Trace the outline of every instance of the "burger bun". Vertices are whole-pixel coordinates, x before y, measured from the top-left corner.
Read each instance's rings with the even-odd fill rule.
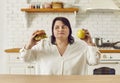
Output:
[[[34,40],[39,41],[42,39],[47,38],[46,34],[44,30],[39,30],[34,33],[35,35]]]

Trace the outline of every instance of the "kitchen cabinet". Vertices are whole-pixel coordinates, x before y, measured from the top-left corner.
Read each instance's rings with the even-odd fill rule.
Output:
[[[115,69],[115,75],[120,75],[120,68],[119,70],[120,66],[120,53],[103,53],[101,54],[100,63],[98,65],[92,66],[88,66],[88,75],[93,75],[95,69],[101,68],[104,67]],[[103,72],[105,72],[104,70]]]
[[[23,65],[19,64],[10,64],[9,67],[9,74],[35,74],[35,70],[34,65],[29,65],[31,64],[27,65],[25,65],[21,64]]]
[[[20,61],[19,54],[19,50],[22,48],[13,48],[9,49],[6,49],[5,51],[7,54],[8,58],[8,62],[9,66],[8,65],[8,70],[10,74],[34,74],[36,73],[36,69],[37,67],[35,63],[30,64],[24,63],[21,59]],[[93,75],[93,71],[95,68],[104,67],[108,67],[112,68],[111,67],[116,69],[116,74],[119,75],[120,75],[120,68],[119,70],[120,66],[120,50],[100,50],[102,54],[101,55],[101,59],[99,59],[103,61],[99,64],[94,66],[88,66],[88,75]]]
[[[106,63],[101,63],[97,65],[93,66],[89,66],[88,71],[88,75],[94,75],[94,70],[100,68],[105,67],[110,68],[115,70],[115,75],[120,75],[120,69],[119,71],[120,65],[120,64],[116,62],[104,62]],[[102,72],[105,73],[107,71],[102,70],[104,71],[100,72],[102,73]],[[112,72],[107,72],[109,73],[110,73]],[[99,72],[98,71],[98,73],[99,73]],[[101,74],[101,75],[102,75],[103,74]],[[109,74],[108,73],[108,75],[109,75]]]
[[[35,68],[35,63],[30,63],[32,64],[26,63],[22,60],[19,58],[19,53],[9,53],[7,54],[8,58],[8,73],[11,74],[35,74],[36,66]]]

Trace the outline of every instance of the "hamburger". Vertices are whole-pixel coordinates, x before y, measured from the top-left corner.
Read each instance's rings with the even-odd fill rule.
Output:
[[[33,34],[37,34],[36,35],[34,38],[34,40],[38,41],[42,39],[47,38],[46,34],[44,30],[39,30]]]

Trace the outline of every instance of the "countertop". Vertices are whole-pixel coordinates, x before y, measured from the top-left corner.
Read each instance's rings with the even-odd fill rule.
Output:
[[[120,76],[116,75],[91,75],[85,76],[75,75],[71,76],[73,75],[69,76],[59,76],[51,75],[53,76],[48,75],[50,76],[46,75],[42,76],[43,75],[0,75],[0,83],[120,83]]]
[[[103,53],[120,53],[120,49],[100,49],[100,52]],[[18,53],[21,48],[10,48],[8,49],[3,50],[7,53]]]

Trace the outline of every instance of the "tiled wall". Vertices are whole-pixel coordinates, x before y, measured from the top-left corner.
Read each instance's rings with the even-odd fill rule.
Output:
[[[34,31],[37,29],[44,29],[47,33],[49,36],[51,33],[51,24],[54,17],[59,16],[63,16],[67,17],[70,21],[72,26],[73,31],[73,35],[75,36],[76,30],[79,28],[85,28],[89,30],[93,38],[94,37],[101,37],[107,40],[108,39],[111,41],[115,41],[120,40],[120,13],[106,12],[96,12],[98,11],[90,12],[81,12],[81,10],[77,13],[76,18],[74,13],[38,13],[29,13],[21,12],[19,9],[30,6],[26,3],[36,1],[34,0],[7,0],[7,4],[6,11],[7,9],[6,22],[6,28],[5,28],[7,32],[6,37],[7,40],[5,42],[5,48],[20,47],[21,47],[25,44],[32,33]],[[80,0],[80,6],[83,7],[87,6],[89,4],[89,0]],[[58,0],[61,1],[67,2],[71,3],[74,3],[74,0]],[[45,2],[48,1],[57,1],[55,0],[44,0]],[[36,0],[39,2],[44,1],[42,0]]]

